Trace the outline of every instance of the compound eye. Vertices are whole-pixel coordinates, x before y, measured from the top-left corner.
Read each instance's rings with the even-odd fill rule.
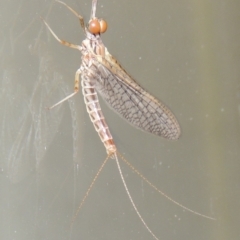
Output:
[[[88,27],[88,29],[90,33],[95,34],[99,34],[101,29],[101,26],[98,20],[97,19],[93,19],[89,22]]]
[[[100,33],[104,33],[107,29],[107,22],[105,20],[101,19],[99,20],[100,26]]]

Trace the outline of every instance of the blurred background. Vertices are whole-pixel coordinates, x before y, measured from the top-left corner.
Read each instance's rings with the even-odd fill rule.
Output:
[[[240,205],[240,68],[240,45],[239,14],[240,2],[236,0],[190,1],[134,1],[98,0],[97,16],[107,20],[109,29],[102,37],[105,45],[109,51],[142,86],[168,106],[173,111],[180,123],[182,130],[182,134],[179,140],[173,142],[139,131],[124,121],[101,101],[102,108],[118,148],[122,155],[155,185],[171,197],[185,206],[203,214],[216,218],[216,222],[195,215],[184,210],[160,195],[135,174],[121,161],[123,172],[133,198],[143,217],[156,236],[160,239],[230,240],[239,239]],[[60,38],[79,45],[85,37],[77,18],[62,5],[52,1],[23,0],[17,1],[8,0],[0,3],[0,171],[0,238],[8,240],[49,239],[153,239],[142,225],[131,205],[124,189],[114,160],[109,160],[90,193],[71,228],[71,220],[98,169],[106,157],[105,150],[87,115],[81,93],[50,111],[46,109],[73,91],[74,75],[81,62],[80,52],[61,45],[53,38],[41,21],[40,16],[44,18]],[[68,0],[64,1],[82,15],[88,23],[92,0]]]

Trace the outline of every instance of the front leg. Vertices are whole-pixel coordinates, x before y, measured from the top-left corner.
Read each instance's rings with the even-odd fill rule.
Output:
[[[48,29],[56,40],[63,45],[64,45],[71,48],[77,49],[81,51],[82,49],[83,48],[79,45],[76,45],[71,43],[64,40],[61,40],[54,32],[45,20],[41,17],[42,20]]]

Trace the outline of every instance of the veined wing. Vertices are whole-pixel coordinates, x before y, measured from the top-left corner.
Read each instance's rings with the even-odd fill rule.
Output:
[[[161,102],[146,91],[134,80],[126,72],[114,58],[107,52],[106,53],[105,58],[98,55],[93,56],[97,59],[94,63],[97,69],[98,69],[96,77],[96,88],[105,101],[121,116],[136,127],[148,132],[173,140],[178,139],[181,131],[178,122],[172,112]]]

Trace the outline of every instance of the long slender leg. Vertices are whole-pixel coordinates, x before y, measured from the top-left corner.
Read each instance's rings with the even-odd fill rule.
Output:
[[[76,72],[75,75],[74,90],[74,92],[63,99],[52,106],[48,108],[51,109],[57,106],[67,100],[74,96],[74,95],[78,93],[79,89],[79,77],[81,73],[80,67]]]
[[[68,47],[80,50],[81,52],[82,47],[80,45],[76,45],[71,43],[64,40],[61,40],[54,32],[50,27],[46,21],[41,17],[41,18],[48,29],[57,41],[62,44]]]
[[[74,10],[65,3],[61,1],[56,0],[56,2],[58,2],[62,4],[68,8],[76,17],[77,15],[78,20],[79,19],[81,27],[82,27],[85,33],[85,26],[83,17],[80,15]]]

